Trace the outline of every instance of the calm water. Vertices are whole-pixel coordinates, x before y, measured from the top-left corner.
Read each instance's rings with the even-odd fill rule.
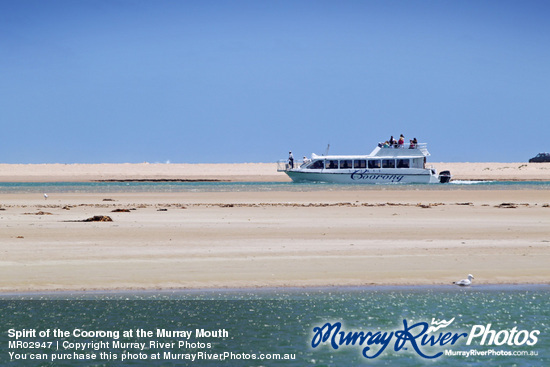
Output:
[[[70,193],[83,193],[92,192],[106,193],[129,192],[210,192],[283,191],[345,190],[391,190],[395,189],[426,190],[486,189],[490,190],[507,189],[535,189],[546,190],[550,189],[550,181],[526,181],[522,182],[482,181],[456,181],[449,184],[386,184],[378,185],[307,183],[256,182],[75,182],[58,182],[0,183],[0,193],[40,193],[47,192]]]
[[[9,362],[9,351],[23,354],[40,352],[50,356],[74,353],[69,349],[55,349],[55,343],[95,342],[78,353],[104,353],[102,357],[117,355],[120,360],[125,352],[147,359],[126,361],[114,360],[41,362],[45,366],[63,366],[84,365],[89,366],[148,365],[171,366],[189,365],[212,366],[226,365],[251,366],[356,366],[360,365],[441,366],[548,366],[550,362],[550,285],[526,286],[474,286],[466,289],[450,286],[286,289],[136,292],[22,294],[1,296],[2,324],[0,363],[10,365],[33,365],[29,359]],[[480,345],[481,335],[473,339],[471,345],[466,345],[467,340],[464,336],[453,345],[420,346],[421,353],[432,356],[446,350],[483,353],[526,353],[535,355],[511,356],[471,356],[443,355],[432,360],[420,357],[409,342],[395,352],[395,337],[379,356],[369,360],[361,355],[365,345],[343,345],[337,351],[325,343],[313,349],[314,327],[321,327],[328,322],[342,322],[343,331],[386,332],[404,330],[404,319],[410,325],[421,322],[431,324],[433,319],[454,320],[449,326],[434,333],[470,334],[473,326],[488,327],[499,334],[501,345]],[[69,336],[24,338],[19,340],[52,342],[53,346],[42,349],[11,349],[6,347],[11,339],[7,333],[9,329],[42,331],[56,329],[69,332]],[[240,359],[217,361],[151,360],[157,352],[162,359],[167,352],[178,354],[205,352],[211,355],[230,352]],[[114,335],[95,337],[79,337],[72,335],[76,331],[119,331],[118,342],[145,342],[147,346],[143,351],[130,347],[120,349],[112,345]],[[506,345],[504,338],[514,327],[520,342],[535,330],[541,331],[534,345]],[[171,331],[192,330],[193,335],[185,346],[178,347],[177,342],[186,338],[157,336],[157,329]],[[258,357],[264,353],[275,353],[296,358],[282,361],[244,359],[253,355]],[[228,336],[197,338],[194,334],[196,329],[214,330],[225,329]],[[153,332],[151,337],[123,336],[122,332],[137,329]],[[150,341],[175,342],[173,347],[149,346]],[[108,346],[98,346],[99,341],[110,342]],[[373,343],[371,354],[380,347]]]

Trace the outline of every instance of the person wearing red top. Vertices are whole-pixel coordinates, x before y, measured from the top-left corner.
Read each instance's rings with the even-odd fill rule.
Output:
[[[404,145],[404,140],[405,142],[404,136],[405,135],[401,134],[399,139],[398,142],[399,147],[402,148]]]

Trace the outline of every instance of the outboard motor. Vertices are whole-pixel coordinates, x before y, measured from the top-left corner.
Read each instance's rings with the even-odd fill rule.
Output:
[[[439,174],[439,179],[440,183],[448,183],[451,179],[452,176],[451,175],[450,171],[441,171]]]

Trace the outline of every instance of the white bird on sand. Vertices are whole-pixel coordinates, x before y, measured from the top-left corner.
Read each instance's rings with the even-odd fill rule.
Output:
[[[44,195],[45,200],[49,199],[48,198],[48,196],[45,192]]]
[[[474,276],[470,274],[469,274],[467,278],[468,279],[463,279],[459,281],[452,283],[461,286],[470,286],[472,282],[471,280],[474,279]]]

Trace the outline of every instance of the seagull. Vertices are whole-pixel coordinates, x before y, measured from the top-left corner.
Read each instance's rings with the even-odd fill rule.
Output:
[[[459,281],[452,283],[461,286],[470,286],[472,282],[470,281],[475,278],[474,277],[473,275],[469,274],[467,278],[468,279],[463,279]]]
[[[44,194],[44,199],[47,200],[48,198],[48,196],[45,192]]]

